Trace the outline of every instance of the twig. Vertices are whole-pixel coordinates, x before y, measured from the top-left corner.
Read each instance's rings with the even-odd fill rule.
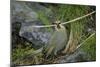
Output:
[[[35,26],[35,25],[31,27],[40,28],[51,27],[57,26],[55,25],[47,25]]]
[[[97,11],[94,11],[85,15],[74,19],[67,22],[62,23],[60,24],[65,24],[69,23],[82,19],[87,17],[95,13]]]
[[[75,22],[76,21],[87,17],[95,13],[97,11],[94,11],[85,15],[74,19],[66,22],[60,23],[63,25],[69,23]],[[49,27],[53,27],[57,25],[52,24],[54,25],[45,25],[35,26],[35,25],[31,27],[42,28]]]

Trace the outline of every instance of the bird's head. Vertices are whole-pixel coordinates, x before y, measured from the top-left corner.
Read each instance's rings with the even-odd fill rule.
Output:
[[[63,28],[63,26],[60,21],[58,21],[54,22],[55,26],[56,24],[55,29],[58,30],[60,29]]]

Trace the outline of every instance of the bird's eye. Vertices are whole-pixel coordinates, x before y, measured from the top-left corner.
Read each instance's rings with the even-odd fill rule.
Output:
[[[57,24],[62,24],[60,22]]]

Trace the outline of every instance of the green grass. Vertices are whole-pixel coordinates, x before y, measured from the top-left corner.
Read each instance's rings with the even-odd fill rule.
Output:
[[[88,54],[90,58],[88,59],[95,60],[96,60],[96,34],[94,34],[94,35],[87,39],[80,48],[81,49]]]
[[[45,25],[51,25],[50,20],[49,18],[48,20],[48,18],[43,11],[38,11],[38,17],[41,22]],[[50,31],[53,30],[51,28],[47,28],[49,32]]]

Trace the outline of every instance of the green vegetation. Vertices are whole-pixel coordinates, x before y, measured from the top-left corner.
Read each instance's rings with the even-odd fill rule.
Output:
[[[89,7],[87,6],[83,6],[79,5],[81,6],[77,5],[79,6],[75,5],[74,6],[72,5],[60,5],[59,4],[58,9],[56,7],[56,10],[59,10],[56,12],[55,10],[55,12],[57,19],[61,20],[62,21],[68,21],[76,18],[84,15],[88,13]],[[80,20],[73,23],[68,24],[70,31],[69,30],[70,35],[69,36],[69,40],[65,50],[64,49],[64,53],[68,52],[67,53],[73,52],[73,48],[74,50],[78,44],[78,43],[80,40],[80,38],[84,32],[83,33],[84,25],[87,23],[85,22],[89,20],[86,18],[81,20]],[[71,49],[70,47],[71,45]]]
[[[41,22],[45,25],[50,25],[51,24],[49,19],[48,18],[45,14],[44,12],[40,11],[38,11],[38,16]],[[48,31],[51,31],[51,28],[48,28]]]
[[[44,25],[50,25],[50,22],[44,12],[40,11],[38,13],[39,20],[40,19]]]
[[[92,35],[92,36],[86,39],[86,40],[80,48],[81,49],[86,52],[89,56],[90,58],[88,59],[95,60],[96,60],[96,34],[94,33],[90,35]]]

